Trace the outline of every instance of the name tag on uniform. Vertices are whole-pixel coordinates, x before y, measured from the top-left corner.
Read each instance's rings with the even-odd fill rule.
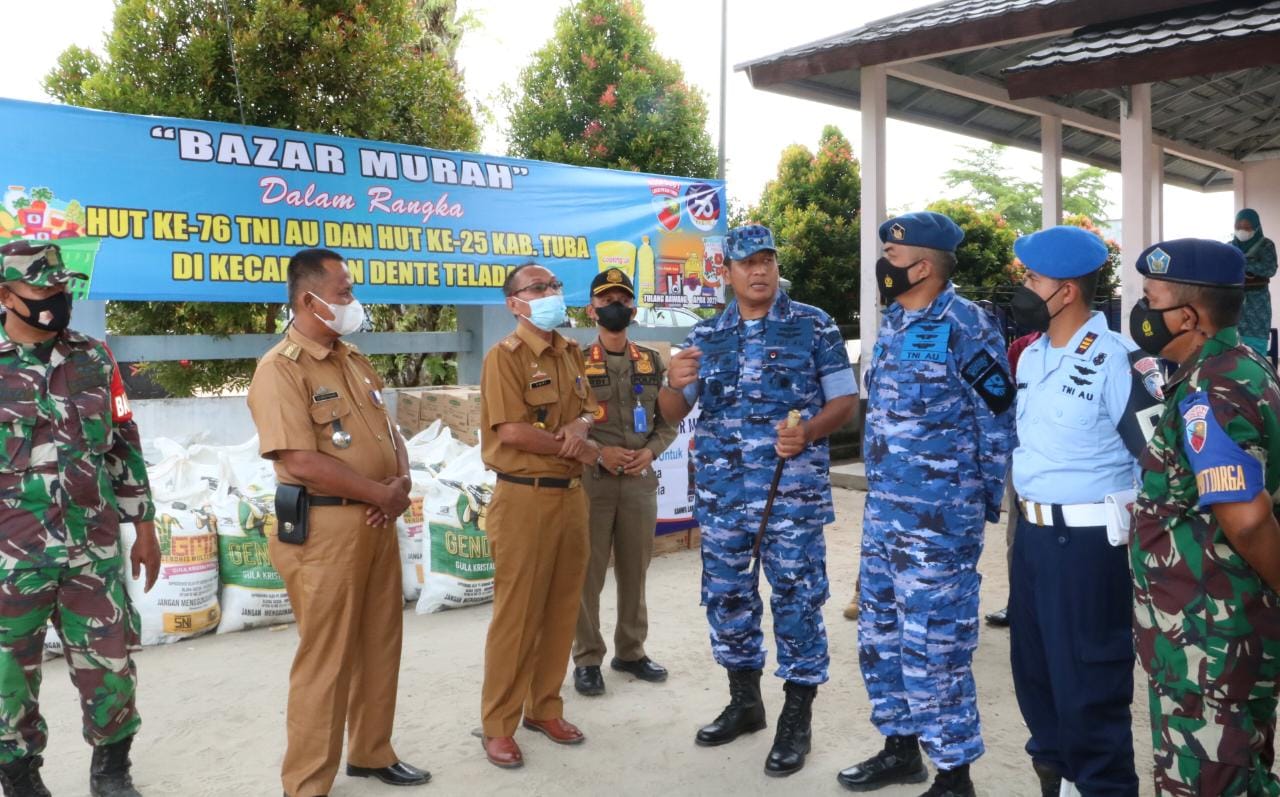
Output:
[[[547,379],[537,380],[532,381],[529,385],[530,389],[535,389],[546,386],[552,384],[551,380],[548,377]]]
[[[899,359],[905,361],[923,361],[941,363],[946,362],[951,322],[924,322],[914,324],[905,331],[899,350]]]

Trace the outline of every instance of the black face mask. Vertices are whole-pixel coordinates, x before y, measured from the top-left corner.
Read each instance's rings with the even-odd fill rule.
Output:
[[[30,326],[44,331],[59,332],[63,330],[69,325],[71,313],[71,296],[64,291],[42,299],[34,299],[23,297],[19,297],[26,305],[30,315],[25,315],[13,309],[14,315]]]
[[[618,332],[627,328],[631,321],[634,309],[620,302],[595,307],[595,313],[599,325],[610,332]]]
[[[887,305],[919,283],[921,280],[910,281],[908,274],[909,270],[922,261],[918,260],[904,267],[895,266],[882,256],[875,264],[878,289],[882,304]]]
[[[1041,298],[1035,291],[1024,285],[1016,286],[1010,302],[1010,310],[1016,325],[1037,332],[1048,332],[1051,320],[1065,308],[1060,308],[1058,312],[1050,314],[1048,308],[1048,301],[1066,286],[1064,282],[1047,298]]]
[[[1183,304],[1161,309],[1151,309],[1148,299],[1144,298],[1136,303],[1130,312],[1129,331],[1131,336],[1140,349],[1150,354],[1158,356],[1171,343],[1178,337],[1191,330],[1183,330],[1176,333],[1172,332],[1164,321],[1164,313],[1191,305]]]

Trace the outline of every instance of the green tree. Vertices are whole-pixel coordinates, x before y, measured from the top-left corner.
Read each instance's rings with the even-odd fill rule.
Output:
[[[65,103],[126,113],[155,114],[227,122],[244,121],[248,124],[459,150],[475,149],[479,132],[462,92],[461,80],[448,61],[456,44],[447,25],[429,34],[417,12],[430,6],[442,21],[454,0],[228,0],[227,4],[169,0],[118,0],[104,59],[76,46],[65,50],[43,84],[50,95]],[[107,317],[112,330],[127,334],[203,334],[272,333],[279,331],[281,308],[279,304],[112,302]],[[253,360],[149,364],[150,376],[177,395],[242,386],[252,373]],[[450,316],[435,308],[391,306],[372,311],[379,329],[428,329]],[[378,361],[393,383],[417,383],[407,355]],[[427,48],[439,43],[448,50],[444,57]],[[238,70],[233,70],[232,41]]]
[[[771,228],[777,238],[781,274],[792,282],[790,295],[800,301],[822,307],[839,323],[852,323],[857,317],[859,297],[860,169],[849,142],[834,125],[823,129],[816,154],[802,145],[793,145],[782,152],[776,177],[764,187],[759,205],[747,212],[748,217]]]
[[[996,301],[1005,301],[1015,281],[1013,244],[1018,235],[1011,226],[1000,214],[990,210],[979,209],[961,200],[939,200],[929,205],[927,209],[947,216],[965,232],[965,238],[956,250],[957,266],[951,278],[965,295],[975,299],[986,298]]]
[[[702,94],[685,83],[680,66],[654,51],[654,33],[645,22],[640,3],[632,0],[580,0],[559,13],[553,38],[534,55],[533,62],[521,72],[518,95],[509,91],[507,98],[510,108],[509,151],[514,156],[573,164],[643,171],[682,176],[708,177],[716,172],[716,154],[706,130],[707,108]]]
[[[993,211],[1003,216],[1009,225],[1019,234],[1034,232],[1042,227],[1041,183],[1016,178],[1003,162],[1007,148],[1003,145],[993,144],[983,148],[967,148],[968,156],[960,161],[960,167],[946,171],[943,176],[949,188],[964,188],[960,199],[980,210]],[[1109,204],[1104,196],[1104,171],[1095,167],[1088,167],[1063,178],[1063,208],[1066,216],[1083,215],[1096,220],[1105,218]]]

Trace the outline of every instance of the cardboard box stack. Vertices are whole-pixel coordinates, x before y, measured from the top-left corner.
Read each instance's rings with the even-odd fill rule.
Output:
[[[439,418],[452,431],[454,438],[469,445],[478,445],[480,421],[480,395],[478,386],[440,386],[400,391],[398,398],[397,421],[406,437],[417,433]]]

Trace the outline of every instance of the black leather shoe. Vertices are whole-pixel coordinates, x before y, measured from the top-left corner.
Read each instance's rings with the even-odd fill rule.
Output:
[[[359,767],[348,764],[346,770],[347,776],[364,778],[372,777],[392,786],[412,786],[426,784],[432,779],[430,773],[403,762],[398,762],[390,766],[379,768],[369,768]]]
[[[885,748],[874,757],[841,771],[837,776],[838,783],[853,791],[869,791],[893,784],[921,783],[928,779],[928,772],[920,752],[917,736],[888,736],[885,741]]]
[[[968,764],[951,770],[939,770],[931,787],[920,797],[976,797],[974,786],[970,778]]]
[[[1048,763],[1033,760],[1032,764],[1041,786],[1041,796],[1054,797],[1060,793],[1062,778],[1054,768]]]
[[[777,726],[774,743],[765,762],[765,774],[772,777],[785,777],[802,769],[807,755],[811,749],[811,708],[817,689],[816,685],[797,684],[789,681],[784,683],[785,701]]]
[[[1005,628],[1009,626],[1008,610],[1007,607],[1000,610],[985,615],[985,620],[987,624],[994,627]]]
[[[615,657],[611,661],[611,668],[617,671],[628,673],[641,680],[649,682],[664,682],[668,676],[667,670],[654,662],[646,656],[634,661],[625,661]]]
[[[574,667],[574,685],[577,692],[585,696],[597,696],[603,694],[606,690],[600,667],[599,665]]]
[[[731,742],[743,734],[756,732],[768,726],[760,690],[761,670],[740,671],[730,670],[728,674],[731,701],[712,723],[698,730],[695,737],[695,743],[700,746],[717,746]]]
[[[128,737],[117,742],[93,748],[90,770],[90,797],[142,797],[132,783],[130,753],[133,737]]]
[[[0,781],[5,797],[51,797],[51,793],[44,784],[39,773],[43,760],[41,756],[29,756],[0,766]]]

